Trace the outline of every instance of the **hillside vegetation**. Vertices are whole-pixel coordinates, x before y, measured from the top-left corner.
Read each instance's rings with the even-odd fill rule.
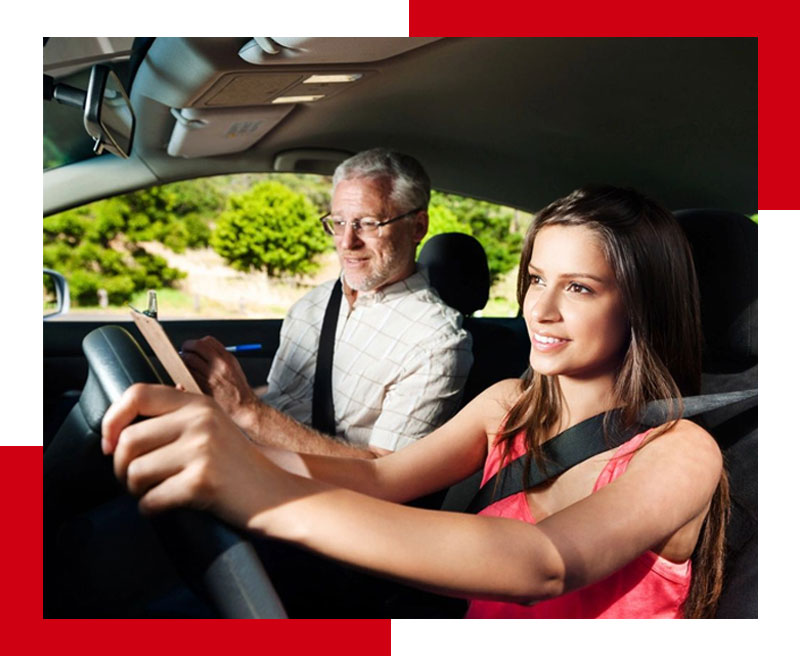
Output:
[[[177,182],[104,200],[44,218],[43,264],[67,276],[74,307],[125,311],[127,304],[140,302],[148,289],[158,289],[162,308],[172,306],[176,314],[212,316],[255,313],[282,316],[288,306],[310,286],[336,275],[337,267],[331,239],[323,231],[318,218],[328,210],[330,201],[330,179],[314,175],[246,174]],[[486,249],[492,279],[501,295],[492,302],[503,314],[516,312],[516,304],[508,296],[507,274],[516,270],[523,234],[532,216],[507,208],[451,194],[433,192],[429,210],[430,226],[426,240],[437,233],[456,231],[474,235]]]

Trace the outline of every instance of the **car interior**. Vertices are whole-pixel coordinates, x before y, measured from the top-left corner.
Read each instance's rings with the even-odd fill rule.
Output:
[[[157,38],[125,39],[44,39],[45,129],[44,216],[100,199],[168,182],[237,172],[286,172],[328,174],[348,155],[379,144],[413,154],[424,164],[436,189],[501,203],[533,212],[584,183],[606,183],[633,187],[660,200],[675,213],[689,238],[698,272],[704,340],[703,394],[757,389],[757,224],[749,217],[757,207],[756,39],[468,38]],[[170,381],[130,321],[79,320],[65,312],[44,319],[44,617],[283,617],[286,611],[272,583],[268,557],[242,535],[200,513],[182,511],[143,521],[130,497],[122,494],[99,448],[99,425],[107,406],[133,382]],[[465,388],[464,403],[496,381],[523,374],[531,345],[522,319],[477,316],[489,297],[489,275],[483,247],[467,235],[447,234],[429,240],[418,257],[443,299],[461,312],[472,338],[475,361]],[[723,593],[718,618],[757,618],[757,400],[707,412],[701,419],[723,449],[733,497]],[[260,342],[262,352],[237,354],[252,386],[263,384],[279,339],[280,319],[186,320],[163,322],[174,345],[209,333],[225,343]],[[410,597],[401,603],[375,605],[375,612],[397,617],[456,617],[462,608],[445,599]],[[103,98],[130,104],[130,118],[112,125]],[[319,591],[319,617],[338,616]],[[47,138],[58,144],[52,165],[47,164]]]

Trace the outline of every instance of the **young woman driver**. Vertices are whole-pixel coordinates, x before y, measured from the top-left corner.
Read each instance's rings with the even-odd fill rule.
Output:
[[[113,455],[115,471],[147,513],[181,505],[204,509],[243,529],[299,544],[325,556],[433,591],[472,599],[467,617],[700,617],[712,614],[720,590],[726,487],[720,451],[711,436],[696,424],[680,418],[680,396],[699,393],[700,335],[697,285],[689,247],[672,214],[635,192],[613,188],[580,189],[540,211],[525,240],[518,281],[518,295],[531,340],[530,369],[522,379],[505,380],[487,389],[444,426],[416,444],[374,461],[299,455],[251,443],[210,398],[160,386],[134,385],[107,412],[103,428],[103,452]],[[530,450],[540,458],[540,444],[574,424],[615,407],[632,424],[645,404],[653,399],[675,399],[675,419],[571,468],[553,481],[494,503],[477,516],[420,509],[399,504],[453,484],[483,467],[486,481],[505,460]]]

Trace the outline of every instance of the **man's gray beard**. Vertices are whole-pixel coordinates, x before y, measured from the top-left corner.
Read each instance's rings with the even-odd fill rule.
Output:
[[[376,272],[370,276],[362,279],[360,283],[354,284],[349,278],[346,272],[344,274],[344,279],[350,289],[354,291],[363,292],[367,292],[372,291],[376,288],[381,286],[388,277],[387,275],[383,275],[382,272]]]
[[[345,281],[351,290],[361,292],[369,292],[381,287],[389,280],[393,277],[393,272],[401,269],[401,254],[396,250],[390,253],[389,259],[385,262],[384,266],[365,277],[361,281],[358,285],[353,285],[345,270],[344,277]]]

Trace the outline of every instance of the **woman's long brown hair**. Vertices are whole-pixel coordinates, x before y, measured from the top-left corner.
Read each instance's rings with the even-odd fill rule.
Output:
[[[664,433],[678,421],[683,411],[682,396],[699,395],[701,367],[701,330],[698,285],[689,245],[681,228],[669,211],[635,191],[610,187],[586,188],[578,190],[550,204],[538,214],[527,234],[521,257],[516,296],[521,308],[530,283],[529,264],[536,236],[545,226],[585,226],[598,236],[622,294],[630,327],[629,342],[617,374],[613,391],[614,405],[621,408],[622,427],[635,425],[647,402],[660,399],[673,399],[668,422],[654,431],[653,437]],[[562,415],[563,403],[558,379],[529,370],[520,382],[521,394],[508,411],[504,428],[498,437],[504,451],[504,459],[509,459],[514,437],[523,430],[526,448],[540,468],[543,464],[542,445],[558,427]],[[729,504],[727,480],[723,472],[692,557],[693,573],[689,594],[683,609],[685,617],[711,617],[715,611],[722,585],[725,529]]]

